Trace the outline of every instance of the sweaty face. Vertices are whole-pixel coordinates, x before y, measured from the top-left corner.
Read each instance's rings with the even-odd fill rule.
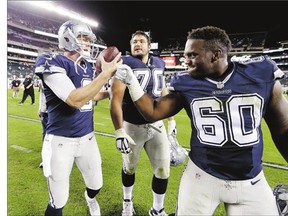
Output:
[[[142,35],[135,35],[132,39],[130,43],[131,47],[131,52],[132,56],[143,59],[143,57],[148,55],[149,53],[150,45],[149,45],[146,37]]]
[[[212,51],[206,51],[204,47],[205,41],[200,39],[187,39],[184,52],[185,62],[187,64],[188,68],[187,70],[190,75],[191,76],[197,78],[203,78],[208,76],[212,74],[213,72],[213,66],[212,59],[213,55]]]

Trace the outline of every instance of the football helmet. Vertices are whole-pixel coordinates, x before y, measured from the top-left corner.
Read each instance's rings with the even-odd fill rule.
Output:
[[[182,164],[185,160],[187,155],[187,151],[181,146],[180,146],[176,137],[177,136],[169,135],[168,134],[168,138],[170,146],[170,166],[178,166]]]
[[[288,216],[288,185],[286,184],[279,184],[273,189],[273,193],[275,197],[277,206],[279,212],[279,216]]]
[[[92,31],[91,27],[87,24],[77,20],[70,20],[64,23],[63,23],[59,29],[58,34],[59,48],[64,50],[67,51],[74,52],[72,51],[77,52],[86,59],[90,59],[95,60],[99,53],[99,47],[97,47],[95,43],[96,39],[95,35]]]

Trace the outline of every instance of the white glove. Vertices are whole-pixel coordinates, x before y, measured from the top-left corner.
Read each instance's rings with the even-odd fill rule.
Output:
[[[115,74],[115,78],[121,81],[126,85],[132,85],[130,84],[134,82],[138,82],[138,81],[134,74],[132,69],[127,65],[125,64],[120,64],[122,65],[118,65],[117,70]]]
[[[132,138],[128,135],[124,129],[125,128],[120,128],[115,131],[116,139],[116,145],[118,150],[122,153],[127,154],[131,152],[131,150],[129,146],[129,144],[132,145],[136,145],[136,144]]]
[[[131,98],[133,102],[137,101],[139,98],[143,96],[144,92],[137,79],[132,70],[128,65],[124,64],[120,65],[118,65],[117,70],[115,74],[115,78],[123,82],[128,87]]]
[[[177,133],[176,122],[175,120],[169,120],[168,123],[168,133],[167,131],[168,136],[170,135],[174,137],[176,137]]]

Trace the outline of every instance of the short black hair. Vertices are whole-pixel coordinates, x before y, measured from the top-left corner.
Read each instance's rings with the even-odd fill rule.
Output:
[[[228,35],[225,30],[222,29],[214,26],[204,26],[204,27],[193,29],[189,32],[188,33],[187,39],[201,39],[206,41],[206,49],[214,50],[218,48],[220,48],[227,53],[230,51],[231,47],[231,41]]]
[[[140,35],[144,36],[147,40],[148,44],[152,43],[151,42],[151,39],[148,34],[141,30],[137,30],[136,32],[132,34],[130,42],[131,42],[131,41],[135,35]]]

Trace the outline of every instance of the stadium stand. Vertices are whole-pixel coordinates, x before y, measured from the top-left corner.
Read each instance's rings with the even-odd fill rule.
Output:
[[[288,93],[288,41],[282,41],[278,42],[279,47],[272,47],[274,48],[265,47],[265,43],[268,32],[250,32],[248,33],[241,33],[229,34],[232,44],[232,49],[230,53],[230,57],[238,57],[245,56],[254,57],[260,55],[267,55],[271,57],[277,64],[279,68],[285,72],[285,77],[281,81],[284,91]],[[166,67],[166,81],[169,81],[172,73],[185,69],[182,58],[185,46],[186,38],[168,38],[168,45],[161,51],[160,55],[164,60],[168,57],[175,57],[175,63],[172,67],[169,61],[170,65]]]
[[[23,11],[11,8],[8,7],[7,26],[7,48],[8,46],[7,55],[8,78],[10,78],[14,75],[18,75],[20,78],[24,78],[26,74],[34,74],[35,65],[35,60],[38,54],[44,52],[57,50],[57,39],[52,37],[40,35],[35,33],[35,30],[39,30],[54,34],[56,33],[56,30],[60,23],[53,22],[43,18],[34,16],[30,14],[27,14]]]
[[[16,6],[13,2],[9,2],[7,10],[7,72],[8,84],[14,75],[17,75],[22,81],[26,74],[34,74],[35,66],[35,61],[38,55],[39,54],[45,52],[61,52],[58,47],[58,40],[57,36],[58,30],[63,21],[63,17],[56,20],[56,17],[51,17],[47,18],[47,15],[36,13],[30,13],[22,8]],[[98,36],[96,43],[101,45],[106,46],[105,40]],[[35,79],[35,83],[38,83],[36,76]],[[44,36],[43,33],[49,33]]]
[[[47,36],[35,33],[36,30],[56,35],[59,27],[63,21],[63,18],[55,21],[56,17],[45,17],[39,14],[29,13],[21,8],[14,7],[11,1],[8,5],[7,28],[8,47],[7,56],[8,72],[7,70],[8,79],[11,79],[13,75],[17,75],[21,78],[25,77],[25,74],[34,72],[34,63],[37,56],[40,53],[48,51],[59,51],[57,38],[52,36]],[[270,56],[286,74],[286,78],[281,81],[287,92],[288,90],[288,40],[286,41],[279,42],[279,47],[268,48],[264,46],[268,32],[249,32],[247,33],[241,33],[229,34],[232,44],[231,56],[255,56],[265,54]],[[152,51],[163,58],[166,58],[167,66],[166,68],[167,82],[174,72],[185,69],[185,65],[183,62],[183,55],[186,39],[187,38],[184,37],[180,38],[168,38],[166,42],[161,45],[159,43],[159,49]],[[104,46],[107,44],[99,35],[97,43]]]

